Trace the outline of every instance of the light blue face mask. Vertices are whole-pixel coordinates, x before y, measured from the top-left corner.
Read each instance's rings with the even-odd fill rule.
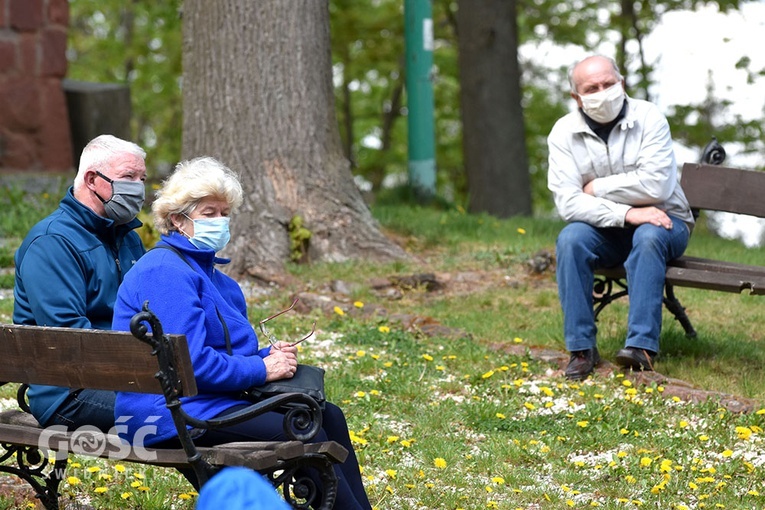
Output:
[[[219,217],[215,218],[209,218],[193,219],[194,227],[194,236],[188,240],[199,249],[211,249],[217,253],[227,245],[230,239],[230,231],[229,229],[230,217]]]

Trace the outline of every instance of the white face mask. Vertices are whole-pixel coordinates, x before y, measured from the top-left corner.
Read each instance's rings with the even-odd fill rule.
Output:
[[[619,82],[604,90],[591,94],[579,96],[582,103],[582,109],[586,115],[595,121],[602,124],[606,124],[614,120],[620,112],[623,106],[625,95],[622,83]]]

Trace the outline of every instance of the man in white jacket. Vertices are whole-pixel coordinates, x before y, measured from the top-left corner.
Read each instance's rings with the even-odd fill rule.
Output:
[[[560,216],[568,222],[557,238],[557,281],[564,318],[564,339],[571,356],[565,376],[576,381],[587,378],[599,362],[592,294],[594,269],[624,264],[627,275],[630,303],[626,346],[616,354],[616,362],[623,367],[638,370],[653,370],[653,361],[659,350],[664,280],[667,262],[683,254],[695,221],[679,182],[669,125],[664,115],[651,103],[626,96],[624,80],[614,59],[598,55],[585,58],[573,66],[569,75],[572,97],[579,107],[556,122],[548,138],[549,157],[548,184]]]

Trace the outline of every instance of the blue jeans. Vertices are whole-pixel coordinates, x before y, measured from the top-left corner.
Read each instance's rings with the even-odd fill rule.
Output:
[[[659,352],[659,347],[666,266],[667,262],[682,255],[687,246],[690,235],[689,227],[680,219],[670,216],[674,227],[670,230],[650,224],[623,228],[598,228],[582,222],[573,222],[564,227],[558,236],[556,248],[558,291],[564,318],[564,337],[567,350],[573,352],[595,347],[597,330],[593,306],[593,295],[594,270],[623,265],[626,271],[629,294],[628,332],[625,346]]]
[[[70,394],[44,426],[64,425],[70,430],[74,430],[81,426],[86,425],[94,426],[104,432],[108,432],[115,425],[114,408],[116,393],[112,391],[81,389]]]

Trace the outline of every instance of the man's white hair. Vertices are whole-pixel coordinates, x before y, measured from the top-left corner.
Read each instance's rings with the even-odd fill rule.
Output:
[[[84,183],[84,176],[87,171],[92,169],[101,171],[107,167],[109,162],[115,155],[126,154],[130,154],[145,160],[146,154],[144,150],[136,144],[116,137],[112,135],[105,134],[97,137],[90,141],[83,150],[80,159],[78,171],[74,181],[74,188],[77,189]]]

